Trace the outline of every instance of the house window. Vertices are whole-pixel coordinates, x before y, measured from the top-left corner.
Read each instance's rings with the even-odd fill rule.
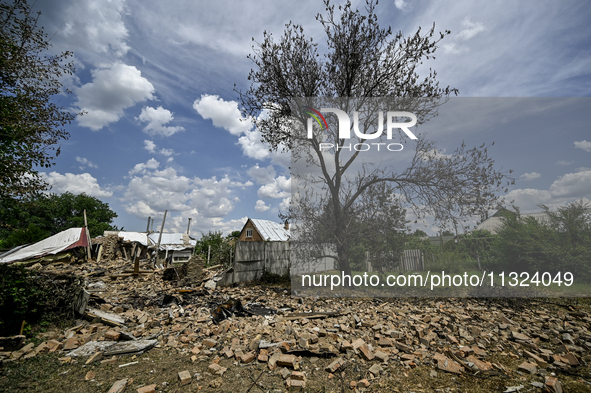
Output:
[[[247,229],[246,232],[246,237],[248,238],[252,238],[253,231],[251,230],[253,229]]]

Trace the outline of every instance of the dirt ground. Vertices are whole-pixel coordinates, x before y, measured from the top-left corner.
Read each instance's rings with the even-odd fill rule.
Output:
[[[246,364],[221,356],[219,365],[228,369],[222,376],[214,375],[208,368],[212,361],[212,356],[202,356],[192,361],[192,353],[160,345],[140,355],[122,355],[112,364],[102,364],[98,362],[85,366],[86,358],[75,358],[71,363],[63,364],[59,359],[64,353],[42,353],[33,358],[3,363],[0,367],[0,392],[108,392],[115,381],[126,378],[130,379],[125,392],[134,392],[142,386],[156,384],[156,392],[283,392],[287,390],[281,367],[271,371],[266,363],[253,362]],[[494,370],[488,372],[455,374],[440,370],[433,364],[420,364],[414,369],[395,359],[382,363],[383,372],[376,378],[368,370],[374,362],[367,361],[359,356],[350,356],[340,370],[332,374],[325,370],[326,366],[334,360],[302,356],[298,369],[306,375],[306,392],[344,392],[355,391],[351,383],[367,378],[370,387],[355,390],[362,392],[506,392],[511,387],[521,387],[518,392],[544,392],[541,388],[534,386],[531,382],[544,384],[545,378],[541,374],[531,375],[518,371],[518,365],[524,361],[519,354],[493,352],[486,360],[506,367],[505,373]],[[585,359],[590,360],[590,353],[581,355],[582,364],[576,368],[548,370],[548,375],[555,375],[561,382],[563,392],[591,392],[591,368]],[[184,370],[190,371],[192,379],[190,384],[181,387],[177,373]],[[577,309],[587,313],[591,312],[591,305],[587,302],[578,302]],[[560,311],[563,307],[551,303],[545,305],[548,310]],[[521,306],[526,309],[529,299],[519,299]],[[487,299],[471,300],[488,304]],[[556,304],[567,299],[555,299]],[[416,300],[410,302],[416,307]],[[87,376],[92,371],[94,376]]]

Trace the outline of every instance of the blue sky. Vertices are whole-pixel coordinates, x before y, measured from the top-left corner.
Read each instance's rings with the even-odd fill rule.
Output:
[[[278,221],[277,213],[290,202],[289,154],[270,153],[251,124],[240,120],[235,89],[247,90],[252,38],[261,41],[264,29],[279,37],[290,20],[302,25],[307,34],[322,42],[324,32],[314,16],[324,8],[321,1],[287,2],[265,1],[229,2],[90,0],[46,0],[36,2],[34,9],[42,12],[39,22],[52,37],[53,51],[73,50],[77,67],[76,75],[63,81],[74,93],[58,98],[64,107],[88,112],[66,127],[72,136],[61,144],[61,153],[54,167],[43,172],[54,192],[86,192],[108,203],[119,215],[114,224],[129,230],[145,230],[148,215],[154,217],[158,227],[165,209],[169,211],[166,224],[167,231],[184,231],[191,216],[193,235],[211,230],[231,231],[240,229],[248,217]],[[435,68],[441,85],[459,88],[460,97],[590,97],[591,91],[591,9],[587,1],[452,1],[398,1],[378,4],[379,22],[407,35],[414,34],[419,26],[426,30],[435,22],[437,31],[452,30],[442,42],[435,58],[425,64],[422,72]],[[442,153],[453,151],[453,144],[465,140],[470,144],[497,142],[491,153],[499,167],[514,170],[518,181],[508,195],[524,212],[537,211],[540,203],[552,206],[581,198],[591,199],[591,123],[588,112],[590,100],[586,99],[561,107],[564,112],[541,112],[540,121],[520,127],[518,123],[497,128],[465,127],[430,137],[441,142]],[[434,233],[438,228],[429,226],[426,231]],[[563,118],[575,113],[568,123]]]

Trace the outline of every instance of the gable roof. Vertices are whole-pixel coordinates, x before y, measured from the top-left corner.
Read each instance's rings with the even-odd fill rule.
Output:
[[[289,229],[285,230],[284,224],[277,223],[269,220],[253,219],[249,218],[261,236],[265,241],[288,241],[290,237],[290,233]]]

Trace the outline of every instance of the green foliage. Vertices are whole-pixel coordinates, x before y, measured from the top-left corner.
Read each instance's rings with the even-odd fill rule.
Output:
[[[67,229],[84,226],[84,210],[86,210],[88,225],[91,237],[95,237],[103,234],[105,230],[120,230],[112,223],[117,214],[110,209],[108,204],[84,193],[76,195],[67,192],[61,195],[53,194],[48,195],[40,193],[20,199],[6,198],[6,203],[0,206],[0,239],[4,239],[4,246],[9,247],[39,240]]]
[[[47,50],[51,47],[48,36],[43,32],[43,28],[37,26],[38,16],[33,14],[27,0],[16,0],[0,3],[0,195],[21,196],[47,189],[47,184],[36,174],[35,167],[48,168],[55,164],[52,159],[60,153],[58,144],[69,137],[63,126],[70,123],[77,115],[56,104],[53,97],[64,92],[61,79],[65,75],[72,75],[74,71],[74,62],[66,62],[74,55],[70,52],[64,52],[56,56],[48,55]]]
[[[48,231],[44,231],[39,228],[32,223],[25,229],[18,229],[14,231],[4,240],[0,240],[0,248],[11,248],[15,247],[19,245],[27,244],[31,244],[39,241],[51,235]]]
[[[558,208],[556,212],[552,212],[546,207],[542,205],[549,217],[549,223],[541,224],[532,217],[522,218],[519,211],[505,213],[503,219],[503,226],[497,235],[497,239],[494,243],[492,257],[489,264],[492,268],[518,272],[533,272],[537,271],[555,273],[559,271],[564,272],[573,272],[575,279],[591,280],[591,267],[589,263],[591,259],[591,207],[580,200]]]
[[[9,266],[5,264],[0,264],[0,316],[0,335],[7,335],[17,334],[23,320],[32,323],[39,321],[42,317],[49,294],[44,289],[37,285],[36,280],[31,278],[31,274],[22,267],[16,266]]]
[[[197,253],[201,255],[207,266],[213,266],[218,264],[229,265],[231,264],[231,258],[234,254],[234,239],[238,236],[234,236],[235,231],[226,238],[224,238],[221,231],[214,231],[216,232],[209,231],[208,234],[202,233],[201,239],[197,241],[195,248]],[[209,264],[207,263],[208,257],[209,252]]]

